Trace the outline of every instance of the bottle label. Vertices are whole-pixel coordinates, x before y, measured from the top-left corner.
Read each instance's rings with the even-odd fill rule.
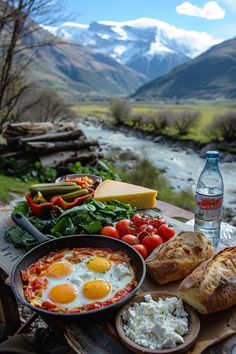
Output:
[[[207,221],[219,220],[221,219],[221,215],[223,200],[223,194],[215,196],[209,196],[203,195],[199,193],[196,193],[196,204],[195,217],[200,220]]]

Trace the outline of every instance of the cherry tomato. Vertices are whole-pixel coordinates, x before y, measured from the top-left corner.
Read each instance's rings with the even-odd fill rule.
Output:
[[[144,259],[148,256],[148,252],[145,246],[140,244],[135,245],[131,246],[136,249],[143,257]]]
[[[158,229],[154,227],[152,234],[158,234]]]
[[[142,244],[145,246],[148,252],[149,253],[150,253],[158,246],[163,243],[163,242],[162,238],[158,235],[157,234],[153,234],[149,236],[147,236],[142,240]]]
[[[170,238],[174,236],[175,232],[174,228],[172,226],[165,224],[163,224],[159,226],[158,230],[158,234],[160,235],[164,242],[165,242],[170,239]]]
[[[127,219],[123,219],[119,221],[118,221],[116,225],[116,228],[120,236],[123,236],[127,234],[138,234],[134,226],[133,228],[133,224],[131,220]]]
[[[146,224],[144,224],[139,227],[138,228],[138,237],[141,242],[143,238],[153,232],[154,228],[150,225]]]
[[[137,213],[135,214],[131,217],[131,221],[133,222],[136,227],[138,227],[143,224],[146,223],[145,219],[140,215],[142,214]]]
[[[134,223],[138,222],[142,222],[143,218],[142,218],[141,214],[137,213],[135,214],[131,217],[131,221]]]
[[[101,235],[108,236],[113,238],[117,238],[118,240],[119,236],[119,233],[115,227],[111,226],[105,226],[105,228],[104,226],[100,232]]]
[[[139,239],[134,235],[128,234],[126,235],[125,235],[120,239],[123,241],[131,245],[141,244],[140,243]]]
[[[149,220],[149,224],[153,226],[153,227],[158,229],[158,228],[161,224],[160,219],[156,218],[153,218]]]

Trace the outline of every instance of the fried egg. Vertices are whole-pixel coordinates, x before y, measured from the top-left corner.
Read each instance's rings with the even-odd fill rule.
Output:
[[[68,251],[61,259],[51,264],[40,276],[47,279],[47,286],[41,291],[40,298],[37,299],[34,305],[39,306],[44,302],[49,300],[57,305],[59,309],[65,310],[84,307],[83,306],[99,302],[103,302],[111,299],[121,290],[125,289],[126,287],[135,277],[134,271],[130,264],[124,261],[114,261],[108,258],[100,256],[88,256],[80,262],[74,263],[67,259],[70,259]]]

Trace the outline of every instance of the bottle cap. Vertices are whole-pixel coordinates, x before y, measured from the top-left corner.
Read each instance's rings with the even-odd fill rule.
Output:
[[[206,157],[209,158],[219,158],[219,152],[217,151],[207,151],[206,153]]]

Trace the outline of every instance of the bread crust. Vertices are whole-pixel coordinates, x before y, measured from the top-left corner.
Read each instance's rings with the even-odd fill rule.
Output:
[[[203,314],[211,313],[226,309],[236,304],[236,246],[228,247],[217,253],[215,256],[199,265],[190,275],[183,280],[178,289],[178,295],[185,301],[192,306],[199,312]]]
[[[185,278],[189,274],[202,262],[213,256],[214,250],[212,244],[202,233],[188,231],[186,232],[182,232],[157,248],[152,253],[146,260],[147,270],[155,281],[159,284],[164,284]]]

